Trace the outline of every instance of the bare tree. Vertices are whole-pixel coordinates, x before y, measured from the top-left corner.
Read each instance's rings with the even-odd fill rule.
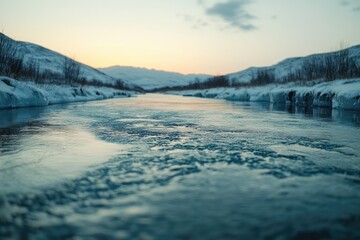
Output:
[[[301,73],[303,79],[298,79],[301,80],[312,80],[323,77],[322,76],[322,66],[323,62],[321,58],[317,56],[312,56],[304,60],[302,67],[302,75]]]
[[[199,78],[197,77],[188,84],[190,85],[195,89],[200,89],[201,87],[201,82]]]
[[[29,59],[27,63],[24,67],[22,74],[22,76],[35,81],[36,83],[40,83],[45,81],[45,74],[43,74],[40,70],[40,65],[38,61],[36,59],[32,58],[33,59]]]
[[[253,75],[251,80],[251,84],[254,85],[264,85],[268,84],[273,83],[276,81],[274,71],[269,69],[257,69],[255,73]]]
[[[7,76],[13,77],[17,77],[22,74],[21,73],[23,68],[23,56],[19,56],[16,46],[12,40],[4,35],[5,34],[0,33],[0,74]]]
[[[80,64],[73,59],[68,57],[64,57],[63,64],[63,73],[65,80],[67,84],[71,84],[79,80],[80,74]]]
[[[322,56],[313,56],[305,59],[301,67],[299,72],[294,72],[290,71],[284,79],[286,81],[296,81],[303,80],[305,81],[319,79],[323,79],[327,81],[332,81],[338,79],[352,78],[360,76],[360,67],[357,63],[354,57],[351,57],[349,49],[341,49],[338,51],[329,53]]]

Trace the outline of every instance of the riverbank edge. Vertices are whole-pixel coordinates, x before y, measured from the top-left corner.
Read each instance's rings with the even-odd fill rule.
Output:
[[[222,99],[234,101],[265,102],[280,104],[292,104],[305,107],[323,107],[336,109],[360,111],[360,78],[355,79],[350,79],[331,81],[333,82],[309,83],[306,85],[302,83],[272,84],[264,86],[236,88],[218,88],[194,90],[172,91],[167,91],[166,94],[180,95],[185,96],[208,98]]]
[[[138,94],[134,91],[120,90],[104,87],[82,86],[77,87],[65,85],[39,84],[32,82],[25,82],[6,77],[0,76],[0,109],[7,109],[31,107],[45,106],[50,105],[68,103],[101,100],[112,98],[134,97]]]

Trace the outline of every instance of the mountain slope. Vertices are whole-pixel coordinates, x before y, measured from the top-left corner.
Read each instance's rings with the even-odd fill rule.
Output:
[[[23,56],[24,64],[28,64],[32,62],[36,62],[39,66],[41,72],[48,71],[52,73],[58,74],[62,74],[63,69],[63,65],[65,56],[59,53],[46,48],[36,44],[14,40],[0,33],[0,38],[5,38],[10,41],[16,47],[18,56]],[[80,63],[79,62],[81,70],[80,73],[80,77],[84,78],[89,81],[96,80],[105,83],[114,83],[115,79],[96,69],[84,64]]]
[[[210,75],[198,74],[190,74],[186,75],[178,73],[172,72],[161,71],[152,69],[141,68],[120,66],[112,66],[114,67],[103,68],[99,68],[99,70],[112,77],[116,79],[121,79],[130,84],[134,84],[139,86],[146,90],[149,90],[163,87],[172,86],[178,86],[185,85],[197,78],[201,80],[210,77]]]
[[[63,63],[64,59],[64,55],[58,53],[35,44],[23,42],[17,42],[17,47],[22,54],[24,54],[24,58],[25,62],[29,62],[33,60],[39,63],[41,70],[49,70],[55,73],[62,73]],[[81,66],[81,77],[85,77],[88,80],[96,80],[107,83],[111,83],[114,82],[114,79],[101,72],[96,69],[91,67],[84,64],[79,63]]]
[[[294,72],[300,69],[303,65],[305,61],[308,61],[315,57],[316,58],[324,58],[330,54],[332,54],[332,52],[326,53],[315,54],[303,57],[288,58],[278,63],[271,66],[263,67],[253,67],[234,73],[229,74],[227,75],[232,82],[237,83],[245,83],[250,82],[252,78],[258,70],[264,70],[269,71],[274,73],[276,80],[281,80],[285,78],[289,73]],[[360,45],[356,45],[345,50],[349,50],[349,56],[357,61],[358,65],[360,65]]]

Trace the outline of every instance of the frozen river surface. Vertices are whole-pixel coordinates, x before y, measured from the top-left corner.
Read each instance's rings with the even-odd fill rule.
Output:
[[[278,108],[264,104],[244,103],[151,94],[127,99],[118,99],[38,108],[0,111],[0,239],[213,239],[360,239],[360,126],[359,113],[313,109],[303,113],[288,107]]]

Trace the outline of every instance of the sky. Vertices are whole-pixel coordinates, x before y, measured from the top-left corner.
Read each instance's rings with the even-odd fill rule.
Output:
[[[185,73],[202,73],[218,75],[236,72],[252,66],[266,66],[274,64],[288,57],[304,56],[314,53],[336,50],[342,45],[349,46],[360,44],[360,0],[153,0],[0,0],[0,31],[17,40],[32,42],[74,58],[79,61],[94,67],[106,67],[115,65],[140,67]]]

